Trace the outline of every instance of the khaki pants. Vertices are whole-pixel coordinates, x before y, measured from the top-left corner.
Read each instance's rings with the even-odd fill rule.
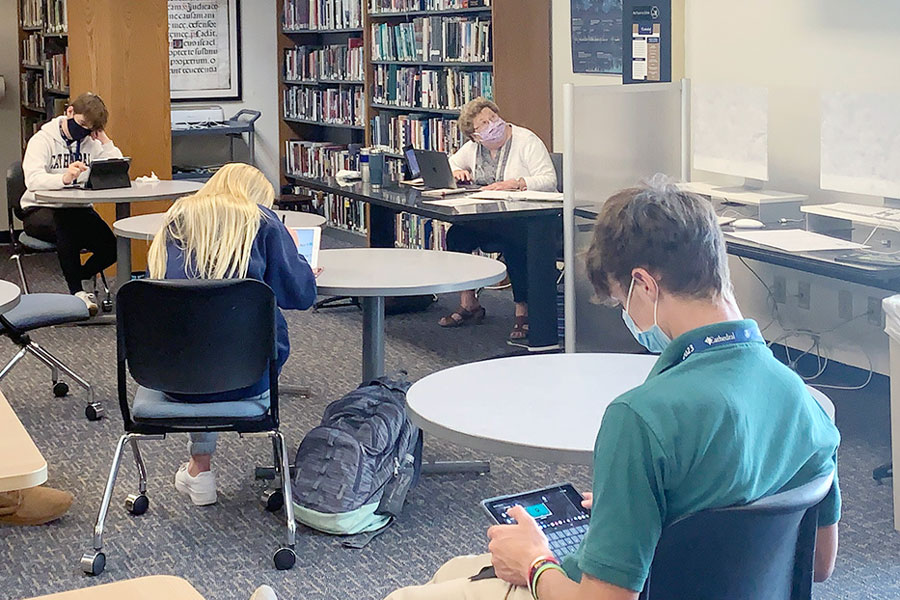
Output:
[[[390,594],[385,600],[531,600],[531,596],[527,588],[515,586],[496,578],[474,581],[468,579],[477,574],[485,567],[491,565],[490,554],[457,557],[450,560],[437,571],[431,581],[424,585],[402,588]]]

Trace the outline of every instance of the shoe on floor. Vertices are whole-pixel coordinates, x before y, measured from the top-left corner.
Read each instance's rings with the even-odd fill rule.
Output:
[[[258,587],[251,596],[249,600],[277,600],[276,594],[270,586],[266,585],[261,585],[263,586]]]
[[[212,471],[202,472],[195,476],[191,476],[188,471],[188,463],[184,463],[179,468],[175,475],[174,484],[177,491],[190,496],[192,503],[197,506],[205,506],[217,503],[217,496],[215,476]]]
[[[77,297],[83,301],[86,305],[89,311],[90,316],[96,316],[99,311],[99,306],[97,305],[95,297],[93,293],[85,292],[86,291],[81,291],[74,294]]]
[[[71,493],[43,486],[8,492],[0,493],[0,523],[15,525],[42,525],[58,519],[64,515],[72,504],[74,497]]]

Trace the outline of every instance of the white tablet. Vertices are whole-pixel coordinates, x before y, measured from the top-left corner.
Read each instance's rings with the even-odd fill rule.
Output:
[[[316,269],[318,265],[318,257],[321,239],[321,228],[317,227],[287,227],[298,249],[298,253],[304,257],[311,268]]]

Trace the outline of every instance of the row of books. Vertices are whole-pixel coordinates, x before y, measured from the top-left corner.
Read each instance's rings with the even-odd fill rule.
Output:
[[[21,74],[21,99],[23,104],[29,107],[43,110],[45,106],[44,85],[44,75],[42,72],[28,71]]]
[[[382,112],[374,116],[372,124],[372,135],[373,143],[389,146],[397,152],[409,144],[418,149],[441,151],[449,154],[456,151],[464,141],[456,119],[425,115],[420,113],[400,114]]]
[[[362,28],[362,0],[285,0],[283,11],[283,25],[286,30],[306,30]]]
[[[452,68],[434,69],[393,65],[375,65],[373,95],[375,103],[408,108],[457,109],[478,96],[493,98],[493,76],[491,71],[466,71]]]
[[[433,219],[406,213],[398,213],[396,217],[396,237],[395,246],[405,248],[443,250],[447,250],[446,237],[451,224]]]
[[[67,24],[67,0],[47,0],[47,16],[46,31],[49,33],[66,33],[68,29]]]
[[[40,128],[44,124],[44,119],[29,115],[22,116],[22,135],[23,147],[27,142]]]
[[[468,8],[487,7],[491,7],[491,0],[371,0],[370,5],[370,12],[376,14],[385,12],[389,13],[413,11],[463,9]]]
[[[42,0],[21,0],[21,19],[23,27],[42,27],[43,23]]]
[[[366,215],[366,206],[364,202],[343,197],[332,194],[322,194],[318,208],[322,211],[330,226],[363,234],[367,234]]]
[[[294,118],[332,124],[363,126],[365,117],[363,88],[359,86],[320,89],[316,88],[295,86],[287,86],[284,93],[283,104],[283,110],[285,118]]]
[[[68,48],[65,53],[56,54],[49,57],[45,64],[46,83],[48,87],[57,90],[67,91],[69,87],[68,60]]]
[[[43,36],[38,33],[31,33],[22,41],[23,49],[22,59],[23,63],[30,65],[41,65],[43,58]]]
[[[463,17],[447,17],[433,16],[414,18],[412,22],[394,24],[386,23],[373,23],[372,28],[372,52],[373,60],[401,61],[456,62],[483,62],[491,60],[491,19]]]
[[[287,173],[292,175],[317,178],[335,176],[339,170],[358,170],[358,156],[352,156],[347,146],[328,142],[316,142],[296,140],[287,140],[286,145],[285,167]]]
[[[284,71],[284,77],[288,80],[317,80],[321,79],[344,80],[362,82],[364,77],[363,40],[359,38],[350,38],[346,45],[330,45],[322,47],[298,46],[285,50]]]

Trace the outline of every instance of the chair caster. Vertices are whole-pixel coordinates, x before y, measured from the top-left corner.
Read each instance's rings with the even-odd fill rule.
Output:
[[[113,301],[107,296],[101,303],[102,312],[107,313],[111,313],[113,310]]]
[[[296,561],[296,555],[293,549],[288,547],[281,547],[274,555],[274,563],[277,570],[287,570],[292,569]]]
[[[103,406],[99,402],[95,402],[90,404],[85,407],[85,414],[86,418],[90,421],[97,421],[103,418],[105,412]]]
[[[104,570],[106,561],[105,554],[100,551],[91,551],[83,554],[81,561],[82,570],[85,574],[93,576],[101,574]]]
[[[149,499],[147,495],[142,493],[143,494],[130,494],[125,501],[125,506],[129,513],[136,516],[144,514],[149,509]]]
[[[54,396],[58,398],[63,397],[67,395],[69,391],[69,386],[64,382],[55,382],[52,388]]]
[[[275,513],[284,506],[284,499],[282,491],[277,489],[268,489],[261,494],[261,501],[266,511]]]

